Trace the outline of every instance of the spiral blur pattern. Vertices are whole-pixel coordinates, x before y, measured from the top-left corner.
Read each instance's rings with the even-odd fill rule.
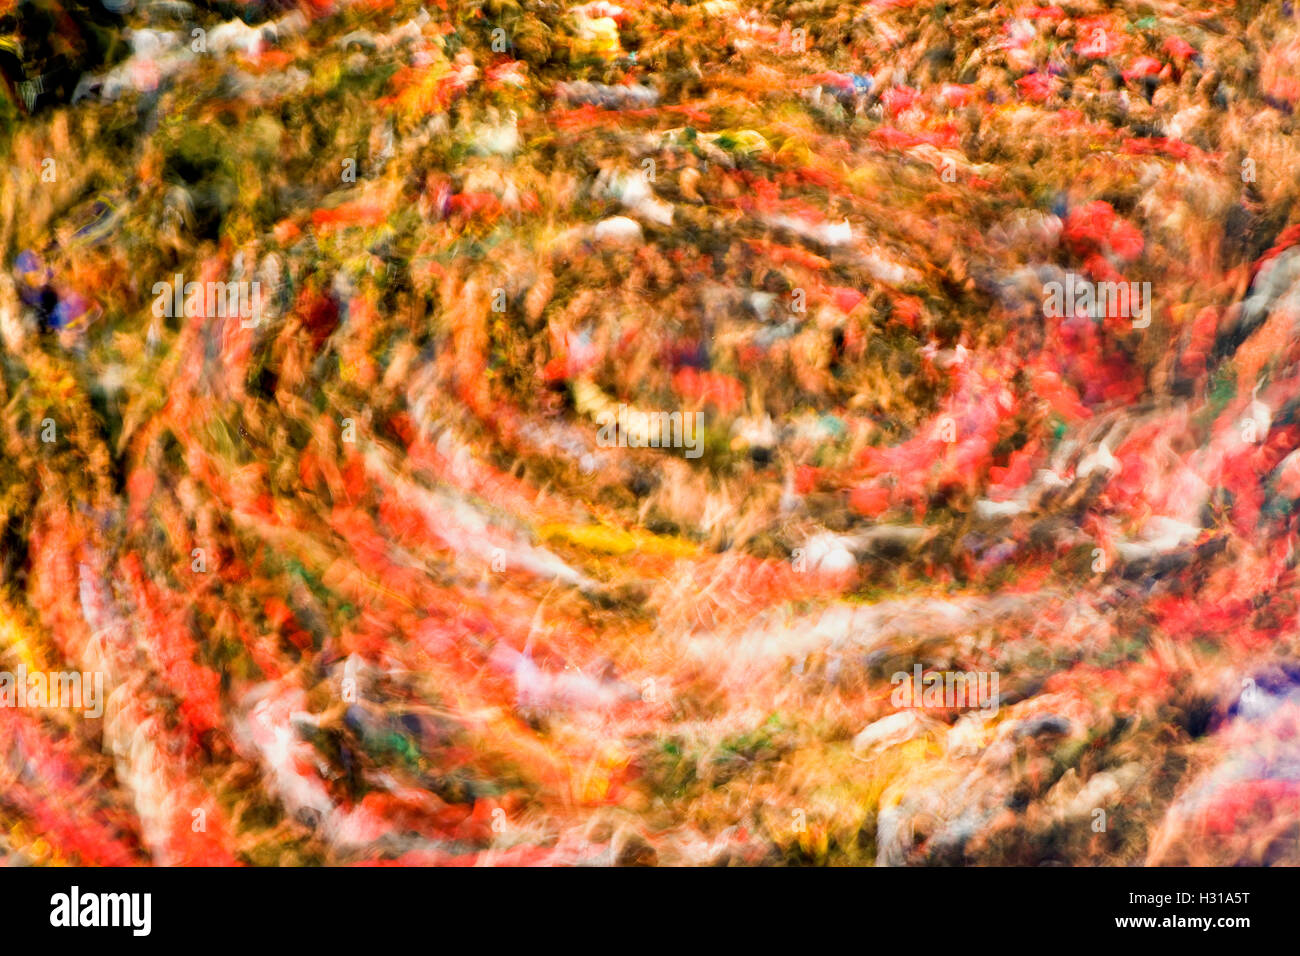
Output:
[[[116,865],[501,864],[1300,864],[1300,678],[1294,505],[1300,497],[1300,239],[1295,118],[1300,25],[1291,3],[1125,2],[1029,6],[899,0],[732,3],[357,0],[267,4],[153,2],[94,4],[4,3],[6,181],[0,199],[5,272],[0,282],[0,646],[6,671],[102,674],[106,709],[0,706],[0,848],[11,863]],[[899,708],[892,677],[913,672],[996,674],[999,706]],[[700,415],[695,452],[601,440],[620,409]],[[1138,283],[1147,309],[1047,314],[1044,289],[1062,283]],[[211,294],[172,294],[189,282],[246,284],[257,315],[217,315]],[[47,46],[77,81],[33,88]]]

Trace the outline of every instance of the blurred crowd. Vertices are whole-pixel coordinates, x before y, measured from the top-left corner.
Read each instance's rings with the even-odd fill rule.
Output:
[[[17,863],[1292,863],[1300,852],[1300,706],[1294,504],[1300,497],[1300,185],[1295,110],[1300,97],[1300,18],[1290,2],[1084,2],[1047,6],[906,0],[689,3],[411,0],[265,2],[0,0],[0,135],[7,163],[0,203],[0,648],[7,666],[102,672],[110,695],[105,716],[0,707],[0,834]],[[922,670],[999,675],[996,714],[946,706],[899,710],[890,676]],[[699,414],[702,453],[598,436],[619,411]],[[1149,287],[1147,325],[1120,309],[1051,311],[1044,289],[1064,282]]]

